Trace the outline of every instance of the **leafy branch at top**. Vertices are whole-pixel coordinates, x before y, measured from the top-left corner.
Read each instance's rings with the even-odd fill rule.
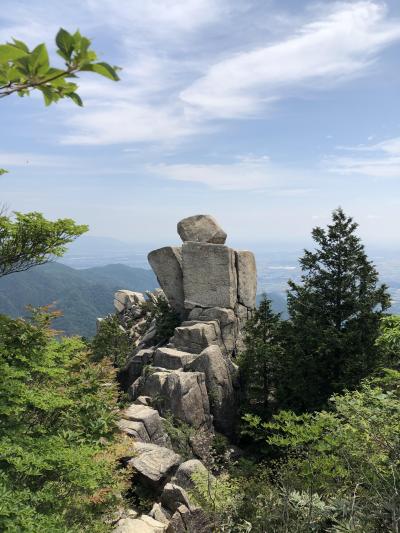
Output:
[[[81,107],[83,102],[77,92],[77,84],[68,80],[77,78],[77,72],[93,72],[115,81],[119,80],[117,73],[118,67],[113,67],[104,62],[96,62],[98,56],[90,47],[92,42],[87,38],[81,35],[78,30],[73,35],[61,28],[56,36],[57,52],[65,61],[65,66],[61,69],[50,66],[48,51],[45,44],[40,44],[30,51],[27,45],[21,41],[13,38],[13,42],[0,45],[0,99],[15,93],[22,97],[28,95],[35,89],[41,91],[47,106],[63,98],[68,98]]]

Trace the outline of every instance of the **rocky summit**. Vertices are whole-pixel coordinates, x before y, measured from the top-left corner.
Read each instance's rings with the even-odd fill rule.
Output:
[[[129,531],[210,532],[204,512],[191,502],[187,491],[193,486],[192,475],[196,472],[204,472],[213,478],[207,459],[206,445],[217,431],[229,439],[234,436],[238,395],[238,379],[235,357],[242,346],[242,329],[256,306],[256,265],[253,252],[234,250],[225,244],[227,235],[211,215],[196,215],[181,220],[176,227],[183,243],[180,247],[168,246],[149,252],[148,259],[161,287],[147,296],[122,289],[115,294],[114,306],[122,328],[128,330],[133,348],[120,378],[132,403],[121,413],[120,430],[132,439],[132,456],[125,459],[135,472],[134,482],[142,485],[153,494],[154,504],[148,515],[122,517],[115,531]],[[170,308],[180,319],[169,339],[159,341],[157,337],[156,319],[150,316],[145,302],[157,303],[160,297],[167,300]],[[167,431],[166,420],[171,418],[192,430],[190,459],[185,461]]]

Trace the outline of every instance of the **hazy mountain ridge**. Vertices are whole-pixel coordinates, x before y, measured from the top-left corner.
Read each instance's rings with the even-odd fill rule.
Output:
[[[113,295],[116,290],[123,288],[140,291],[152,290],[159,285],[152,271],[118,264],[77,270],[59,263],[50,263],[27,271],[6,276],[0,280],[0,313],[16,316],[25,316],[27,312],[26,305],[40,306],[55,303],[55,307],[63,312],[63,317],[55,321],[55,327],[63,331],[67,334],[77,334],[90,337],[95,333],[95,319],[113,311]]]

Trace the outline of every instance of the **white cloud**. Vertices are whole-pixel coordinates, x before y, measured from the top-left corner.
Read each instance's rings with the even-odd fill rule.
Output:
[[[360,145],[353,147],[338,147],[339,150],[353,152],[353,155],[348,157],[338,156],[328,157],[323,161],[323,165],[330,171],[336,173],[344,175],[362,175],[370,177],[383,178],[400,178],[400,137],[395,137],[381,142],[369,145]]]
[[[154,175],[176,181],[198,184],[214,190],[231,191],[247,191],[272,190],[280,195],[302,195],[307,190],[298,184],[305,183],[304,178],[297,173],[288,172],[271,164],[267,156],[258,157],[252,156],[237,157],[238,162],[222,164],[168,164],[152,165],[147,167],[148,171]],[[309,187],[310,179],[307,184]]]
[[[309,89],[343,80],[361,73],[369,66],[380,50],[400,38],[400,22],[388,20],[386,9],[382,4],[370,0],[351,3],[334,3],[327,15],[300,28],[296,34],[280,42],[271,44],[234,55],[212,65],[204,76],[181,92],[181,97],[184,102],[211,116],[227,118],[245,116],[265,107],[288,94],[294,94],[306,85]]]

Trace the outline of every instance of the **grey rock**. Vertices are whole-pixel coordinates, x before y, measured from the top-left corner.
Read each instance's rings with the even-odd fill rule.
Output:
[[[214,345],[207,348],[193,361],[185,366],[185,371],[194,372],[200,372],[204,373],[210,404],[210,410],[213,416],[214,425],[217,430],[227,435],[232,435],[234,432],[234,428],[237,405],[236,394],[233,383],[232,368],[218,346]]]
[[[148,260],[160,284],[171,307],[177,312],[182,315],[184,311],[184,298],[183,285],[182,262],[181,248],[168,246],[150,252],[148,256]]]
[[[214,217],[207,215],[194,215],[186,218],[180,221],[177,226],[177,231],[183,242],[188,241],[201,242],[219,244],[224,244],[226,240],[227,235],[218,224]]]
[[[190,509],[183,505],[181,505],[173,515],[167,529],[167,533],[212,533],[214,530],[212,524],[204,511],[200,508]]]
[[[156,350],[154,357],[154,364],[155,366],[173,370],[177,369],[182,368],[187,364],[195,359],[196,355],[190,353],[177,350],[173,348],[161,347]]]
[[[167,525],[158,521],[151,517],[147,515],[142,515],[137,518],[125,518],[118,521],[117,527],[113,531],[116,533],[163,533],[167,530]]]
[[[171,516],[170,512],[166,509],[159,503],[154,503],[149,515],[151,517],[157,521],[166,525],[168,525],[170,520]]]
[[[167,483],[164,488],[162,493],[160,499],[162,506],[166,508],[173,513],[177,510],[180,505],[184,505],[190,509],[192,507],[189,500],[189,496],[185,490],[181,487],[177,485],[171,483]]]
[[[172,344],[176,349],[191,353],[199,354],[207,347],[214,344],[221,345],[222,342],[219,325],[217,321],[213,321],[209,322],[195,322],[185,323],[182,326],[175,328],[174,336],[170,339]]]
[[[249,251],[237,251],[236,254],[238,281],[238,299],[241,304],[251,309],[256,307],[257,278],[256,263],[255,258],[253,253]]]
[[[229,356],[234,352],[236,345],[236,339],[238,335],[238,323],[236,315],[232,309],[215,307],[206,309],[202,308],[194,308],[190,313],[188,319],[194,321],[218,321],[220,329],[222,342],[224,350]]]
[[[151,487],[158,489],[171,477],[182,460],[180,456],[168,448],[149,443],[136,442],[134,448],[136,455],[129,460],[128,464],[134,468],[136,472],[140,477],[142,483]]]
[[[150,407],[152,406],[152,401],[151,397],[147,396],[139,396],[134,402],[134,404],[138,405],[142,405]]]
[[[152,363],[155,349],[154,347],[139,349],[128,361],[126,368],[128,379],[128,383],[129,385],[135,381],[142,373],[144,367]]]
[[[135,438],[138,441],[156,444],[160,446],[169,446],[171,445],[169,437],[166,434],[163,427],[162,420],[157,410],[147,406],[138,404],[132,404],[121,413],[121,419],[119,422],[119,426],[121,430]]]
[[[185,299],[183,304],[187,310],[196,307],[213,307],[234,308],[237,298],[237,276],[235,262],[235,255],[233,250],[223,245],[204,243],[187,242],[182,245],[183,282]]]
[[[183,462],[178,468],[174,476],[171,480],[171,483],[178,485],[186,490],[192,490],[194,487],[194,483],[192,478],[193,474],[198,473],[207,474],[207,469],[201,461],[197,459],[190,459],[190,460]],[[212,474],[209,474],[212,478]]]
[[[114,295],[114,306],[117,312],[121,313],[122,312],[130,309],[134,306],[139,306],[145,302],[144,295],[141,293],[123,289],[117,291]]]
[[[209,403],[205,381],[204,373],[194,372],[164,371],[157,371],[141,377],[132,387],[131,392],[134,398],[138,396],[143,395],[152,397],[154,405],[156,406],[161,416],[165,416],[170,413],[178,419],[196,428],[203,426],[211,427],[211,420]]]

